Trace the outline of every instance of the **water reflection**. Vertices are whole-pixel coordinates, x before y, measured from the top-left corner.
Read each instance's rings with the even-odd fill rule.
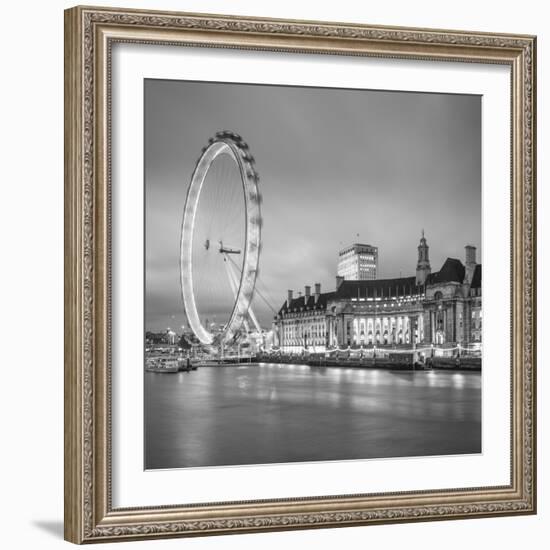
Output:
[[[452,376],[453,386],[458,389],[463,388],[465,384],[464,375],[459,373],[454,373]]]
[[[481,451],[481,373],[458,373],[434,371],[412,372],[327,367],[314,368],[303,365],[262,364],[233,367],[205,367],[190,373],[166,374],[146,373],[146,468],[155,468],[284,462],[473,453]]]

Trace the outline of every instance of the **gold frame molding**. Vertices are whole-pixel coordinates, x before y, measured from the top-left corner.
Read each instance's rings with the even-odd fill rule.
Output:
[[[536,37],[532,36],[360,25],[107,8],[77,7],[65,11],[65,488],[65,539],[81,543],[267,531],[536,513],[536,355],[536,268],[535,107]],[[110,166],[110,52],[114,42],[188,45],[210,47],[503,64],[511,68],[512,161],[511,166],[512,211],[511,237],[512,267],[511,485],[464,489],[237,502],[126,509],[114,509],[111,504],[110,451]]]

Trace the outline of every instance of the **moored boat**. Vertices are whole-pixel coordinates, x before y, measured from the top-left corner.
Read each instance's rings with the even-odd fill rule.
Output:
[[[146,361],[146,371],[150,372],[165,373],[174,373],[178,372],[179,368],[178,361],[173,359],[159,357],[157,358],[148,358]]]

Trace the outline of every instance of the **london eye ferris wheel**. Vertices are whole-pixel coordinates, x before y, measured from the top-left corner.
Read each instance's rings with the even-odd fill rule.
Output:
[[[229,131],[220,131],[209,141],[196,164],[187,192],[183,215],[180,246],[180,273],[182,297],[188,324],[195,335],[202,344],[215,346],[227,344],[234,340],[249,318],[260,331],[259,325],[250,306],[254,293],[259,264],[261,240],[261,213],[258,186],[259,178],[255,168],[255,163],[247,145],[239,135]]]

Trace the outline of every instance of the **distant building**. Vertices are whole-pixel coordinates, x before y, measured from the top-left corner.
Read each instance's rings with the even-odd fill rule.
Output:
[[[145,336],[145,341],[146,345],[159,345],[164,344],[173,345],[177,342],[178,338],[177,334],[170,329],[166,329],[165,331],[156,333],[151,331],[146,331]]]
[[[378,264],[378,248],[367,244],[355,243],[339,251],[337,274],[347,280],[371,280],[376,279]]]
[[[481,264],[476,263],[476,248],[469,245],[465,247],[465,265],[458,259],[448,258],[438,272],[431,273],[427,241],[423,233],[418,250],[416,276],[379,280],[346,280],[343,275],[336,276],[336,291],[321,294],[319,284],[315,285],[315,295],[310,294],[309,287],[305,287],[305,295],[294,298],[291,290],[274,320],[275,345],[287,352],[301,352],[304,348],[313,351],[346,347],[410,345],[414,343],[445,346],[451,348],[458,344],[465,346],[482,343],[482,309]]]
[[[148,345],[153,345],[168,344],[170,343],[170,339],[168,331],[158,332],[146,331],[145,338],[145,343]]]

